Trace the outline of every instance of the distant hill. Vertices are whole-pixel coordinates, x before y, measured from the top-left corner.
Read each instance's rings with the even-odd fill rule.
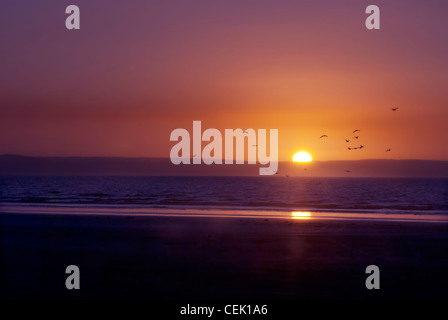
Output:
[[[135,176],[257,176],[260,164],[228,165],[173,165],[169,158],[131,158],[109,157],[32,157],[16,155],[0,155],[0,176],[30,176],[43,175],[54,176],[63,175],[78,176],[83,175],[90,176],[97,175],[101,176],[110,175]],[[317,161],[307,164],[300,164],[289,162],[279,162],[278,176],[327,177],[431,177],[448,178],[448,161],[418,160],[356,160],[352,161]]]
[[[396,160],[372,159],[369,160],[333,161],[315,161],[309,164],[299,165],[292,163],[284,163],[283,166],[287,174],[298,176],[343,177],[423,177],[444,178],[448,178],[448,161],[420,160]]]

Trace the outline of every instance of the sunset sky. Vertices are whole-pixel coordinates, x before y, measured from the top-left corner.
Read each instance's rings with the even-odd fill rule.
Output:
[[[192,120],[201,120],[204,128],[279,129],[279,160],[290,160],[296,151],[307,150],[316,160],[387,159],[423,159],[448,160],[447,136],[448,100],[448,0],[400,1],[247,0],[129,1],[122,0],[28,1],[4,1],[0,6],[1,71],[0,86],[0,154],[20,154],[34,156],[91,156],[168,157],[173,143],[169,139],[171,131],[177,128],[192,130]],[[81,12],[81,30],[65,29],[65,8],[72,3],[78,5]],[[365,7],[374,3],[381,9],[381,30],[366,30]],[[360,129],[359,143],[366,147],[361,150],[347,151],[345,138],[352,139],[354,129]],[[394,113],[391,107],[400,107]],[[329,138],[319,139],[325,133]]]

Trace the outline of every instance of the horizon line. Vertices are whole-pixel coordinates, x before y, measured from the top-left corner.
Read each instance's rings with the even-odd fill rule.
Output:
[[[39,156],[32,155],[14,154],[4,153],[6,154],[0,154],[0,157],[13,157],[36,158],[91,158],[110,158],[133,159],[151,159],[170,160],[170,157],[132,156],[105,156],[97,155],[99,156],[83,155],[61,155],[51,156],[47,155]],[[438,159],[421,159],[411,158],[401,159],[393,158],[395,159],[377,158],[367,158],[363,159],[348,159],[318,160],[314,160],[308,163],[301,163],[304,164],[311,164],[315,162],[346,161],[377,161],[381,160],[390,161],[432,161],[447,162],[448,159],[444,160]],[[281,160],[277,161],[272,162],[288,162],[295,163],[291,160]],[[188,158],[180,158],[183,159],[195,159],[192,157]],[[224,158],[221,160],[225,161],[226,159]],[[232,161],[236,161],[236,159],[232,159]],[[201,158],[202,161],[205,158]],[[244,161],[247,162],[246,158]]]

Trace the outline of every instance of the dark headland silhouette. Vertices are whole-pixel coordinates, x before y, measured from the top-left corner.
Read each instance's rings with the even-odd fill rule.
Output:
[[[260,164],[228,165],[222,164],[202,165],[173,165],[169,158],[135,158],[113,157],[32,157],[16,155],[0,155],[0,176],[107,176],[111,175],[120,176],[258,176]],[[448,161],[424,160],[388,160],[373,160],[325,161],[315,161],[308,163],[279,162],[279,169],[275,177],[289,176],[316,177],[415,177],[448,178]]]

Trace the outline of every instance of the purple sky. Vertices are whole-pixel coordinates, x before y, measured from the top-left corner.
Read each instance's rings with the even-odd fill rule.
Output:
[[[448,28],[448,1],[318,1],[247,1],[243,0],[183,1],[4,1],[0,6],[1,69],[0,88],[0,153],[52,156],[147,156],[168,157],[170,148],[169,133],[179,126],[191,130],[192,120],[202,120],[206,128],[279,128],[279,160],[289,159],[295,151],[304,149],[320,160],[379,158],[448,160],[446,121],[448,117],[448,43],[446,35]],[[370,31],[365,28],[365,7],[374,3],[381,8],[381,30]],[[71,4],[79,5],[81,12],[81,30],[70,31],[65,28],[65,7]],[[344,139],[356,128],[362,128],[363,153],[346,152]],[[318,137],[326,133],[330,138],[324,143]],[[389,109],[395,105],[401,107],[395,114]],[[385,148],[392,148],[393,152],[385,154]]]

